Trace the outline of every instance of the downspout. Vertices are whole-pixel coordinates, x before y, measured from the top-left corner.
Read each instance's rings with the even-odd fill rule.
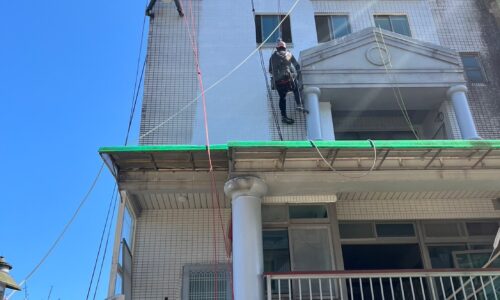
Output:
[[[149,18],[154,18],[154,16],[153,9],[157,1],[158,0],[151,0],[148,5],[145,12],[147,16],[151,17]],[[184,15],[180,1],[181,0],[174,0],[175,5],[180,17],[183,17]]]

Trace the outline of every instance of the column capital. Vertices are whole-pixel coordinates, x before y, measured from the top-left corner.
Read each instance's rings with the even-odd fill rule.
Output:
[[[312,87],[308,86],[303,89],[304,94],[315,94],[319,97],[321,93],[321,92],[320,88],[316,87]]]
[[[453,85],[455,86],[451,86],[447,91],[447,96],[449,97],[453,94],[458,92],[462,92],[466,93],[468,90],[468,88],[464,85]]]
[[[230,179],[226,182],[224,186],[224,191],[226,195],[232,199],[241,196],[252,196],[260,198],[264,196],[267,192],[267,184],[261,179],[255,176],[241,176]]]

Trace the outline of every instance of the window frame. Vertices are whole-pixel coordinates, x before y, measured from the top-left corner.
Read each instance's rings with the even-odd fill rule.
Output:
[[[484,84],[488,83],[487,77],[486,74],[481,58],[480,53],[476,52],[461,52],[460,54],[459,52],[460,58],[460,62],[464,71],[464,76],[468,83],[473,84]],[[473,68],[464,66],[464,60],[463,62],[464,57],[470,57],[475,58],[476,62],[477,62],[478,66]],[[481,77],[481,81],[473,81],[468,74],[467,71],[477,71],[480,73]]]
[[[391,27],[391,31],[390,29],[389,31],[406,36],[412,38],[413,34],[410,23],[410,18],[408,14],[404,13],[377,13],[373,15],[374,26],[377,28],[382,28],[378,26],[377,25],[377,20],[376,22],[377,17],[386,17],[389,19],[389,23]],[[409,35],[404,34],[394,31],[394,27],[392,21],[391,22],[391,17],[405,17],[407,22],[408,27]]]
[[[346,13],[340,13],[328,14],[324,13],[326,14],[315,14],[315,23],[316,27],[317,39],[318,43],[323,43],[338,39],[348,35],[352,33],[351,21],[350,14]],[[334,17],[345,17],[347,20],[347,28],[348,32],[347,34],[340,37],[336,37],[335,34],[335,28],[333,27],[333,23],[332,21]],[[321,18],[322,17],[326,17],[328,20],[327,25],[328,23],[329,39],[326,41],[321,41],[319,40],[318,31],[318,27],[317,18]]]
[[[331,212],[329,208],[329,203],[289,203],[285,204],[279,203],[273,204],[262,204],[262,210],[266,206],[281,206],[286,209],[287,213],[287,218],[283,221],[266,221],[262,220],[263,228],[279,228],[288,227],[294,224],[330,224],[332,219]],[[290,218],[290,206],[311,206],[309,205],[325,206],[327,213],[327,218],[296,218],[294,219]]]
[[[221,263],[223,264],[184,264],[182,268],[182,276],[181,299],[184,300],[189,300],[189,296],[190,272],[194,271],[205,272],[212,272],[212,274],[215,269],[218,274],[221,273],[226,274],[226,299],[229,300],[232,294],[231,289],[230,274],[227,270],[232,270],[230,264]]]
[[[265,43],[262,42],[265,40],[263,29],[264,27],[263,21],[263,17],[278,17],[279,19],[278,24],[286,17],[285,21],[281,25],[281,39],[286,43],[289,49],[293,44],[292,30],[291,23],[291,16],[286,14],[264,13],[260,13],[255,15],[254,20],[255,24],[255,28],[256,44],[259,45],[263,44],[265,46],[270,46],[274,47],[277,41],[270,39]],[[280,34],[278,32],[278,39]],[[287,32],[285,37],[285,31]],[[286,28],[284,31],[284,26]]]
[[[368,243],[373,244],[397,244],[418,243],[418,227],[415,221],[408,221],[402,220],[404,221],[339,221],[339,229],[340,241],[342,245],[347,245],[364,244]],[[377,233],[376,226],[378,224],[412,224],[415,236],[413,236],[380,237]],[[341,224],[371,224],[372,232],[374,237],[360,238],[341,238],[340,227]]]

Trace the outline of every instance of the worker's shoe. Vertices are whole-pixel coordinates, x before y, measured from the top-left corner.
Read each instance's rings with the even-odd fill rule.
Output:
[[[294,123],[294,120],[290,118],[283,116],[282,118],[282,122],[286,124],[290,125]]]
[[[297,111],[305,113],[309,113],[310,112],[301,105],[298,105],[296,108]]]

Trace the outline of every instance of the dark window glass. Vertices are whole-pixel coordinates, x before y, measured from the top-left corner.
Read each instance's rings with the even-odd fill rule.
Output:
[[[344,266],[346,270],[376,270],[399,269],[421,269],[423,266],[418,244],[395,244],[373,245],[367,244],[369,245],[342,245],[342,251],[344,259]],[[354,298],[358,300],[362,298]]]
[[[453,255],[452,255],[454,251],[462,251],[467,250],[466,245],[451,245],[449,246],[429,246],[428,248],[429,254],[431,261],[432,268],[454,268]]]
[[[469,236],[495,236],[499,227],[497,222],[467,222],[466,225],[467,231]]]
[[[263,245],[264,267],[264,272],[287,272],[291,270],[290,263],[288,231],[285,228],[280,230],[263,230]],[[278,289],[277,283],[273,281],[272,284],[272,291],[277,293]],[[288,293],[288,287],[281,284],[281,292]]]
[[[286,206],[282,205],[263,205],[261,210],[262,212],[262,221],[265,222],[286,222],[288,219],[288,210]]]
[[[281,25],[280,29],[272,33],[274,30],[285,16],[283,15],[255,15],[256,37],[256,42],[261,43],[269,37],[266,43],[273,44],[277,42],[281,34],[281,39],[285,42],[292,43],[291,34],[290,20],[288,16]]]
[[[318,42],[320,43],[325,42],[331,40],[330,34],[329,21],[329,17],[327,16],[315,16],[316,29]]]
[[[433,224],[424,224],[424,228],[426,236],[429,237],[455,237],[460,236],[459,224],[457,223],[435,223]]]
[[[473,56],[462,56],[462,60],[464,67],[469,68],[477,68],[478,66],[477,58]]]
[[[318,42],[326,42],[330,40],[342,37],[351,33],[348,16],[342,15],[335,15],[331,16],[315,16],[316,27]]]
[[[415,232],[413,224],[376,224],[376,228],[377,236],[380,237],[413,237],[415,236]]]
[[[411,36],[411,34],[407,16],[394,16],[380,15],[375,17],[375,25],[380,28],[407,36]]]
[[[343,16],[337,15],[339,16],[332,16],[331,18],[334,35],[333,33],[334,38],[340,38],[351,33],[348,17],[347,16]]]
[[[392,31],[392,29],[389,18],[388,16],[375,16],[375,26],[381,28],[385,30]]]
[[[263,243],[264,265],[264,272],[283,272],[290,271],[290,258],[289,253],[288,230],[263,230]]]
[[[411,36],[409,25],[408,21],[406,16],[390,16],[390,19],[392,27],[394,32],[404,35],[409,36]]]
[[[298,205],[294,206],[290,206],[289,209],[290,218],[293,219],[317,219],[328,218],[327,209],[325,206],[319,205]]]
[[[478,56],[473,54],[464,54],[461,56],[464,69],[464,71],[468,80],[473,83],[481,83],[485,82],[485,80],[480,62]]]
[[[373,238],[375,237],[372,223],[340,223],[339,225],[340,237],[344,239],[369,238]]]

